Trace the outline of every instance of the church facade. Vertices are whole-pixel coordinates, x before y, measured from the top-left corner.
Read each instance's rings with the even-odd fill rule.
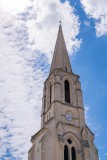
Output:
[[[42,104],[41,127],[41,129],[31,138],[32,146],[28,153],[28,160],[98,160],[98,152],[94,144],[94,135],[85,123],[84,111],[82,94],[81,85],[79,80],[79,76],[73,73],[70,63],[65,43],[61,25],[60,24],[53,57],[49,76],[44,84]]]

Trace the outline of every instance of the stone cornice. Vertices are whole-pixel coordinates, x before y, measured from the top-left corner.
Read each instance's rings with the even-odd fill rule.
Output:
[[[35,134],[31,137],[31,142],[34,142],[32,141],[42,133],[40,132],[42,132],[47,128],[44,127],[41,129]]]

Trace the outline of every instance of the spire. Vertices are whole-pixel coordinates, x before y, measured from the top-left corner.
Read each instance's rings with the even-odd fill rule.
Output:
[[[71,72],[72,71],[68,55],[65,43],[63,34],[62,30],[61,21],[60,24],[57,38],[55,48],[53,57],[51,66],[50,73],[56,68],[59,68],[65,71]]]

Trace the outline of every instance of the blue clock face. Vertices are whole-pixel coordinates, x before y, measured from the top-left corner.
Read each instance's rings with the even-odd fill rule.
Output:
[[[71,121],[72,120],[72,116],[71,113],[66,113],[65,117],[67,121]]]

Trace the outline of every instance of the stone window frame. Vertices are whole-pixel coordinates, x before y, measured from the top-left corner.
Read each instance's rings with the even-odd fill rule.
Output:
[[[64,143],[64,148],[63,148],[63,151],[64,151],[64,149],[66,145],[68,147],[68,160],[74,160],[72,159],[72,154],[71,151],[73,147],[75,149],[76,159],[75,160],[77,160],[77,151],[76,151],[76,148],[74,142],[71,140],[71,138],[67,138],[65,143]],[[68,142],[68,140],[71,140],[72,143],[71,144]],[[63,152],[64,153],[64,152]],[[65,160],[65,159],[64,160]]]

